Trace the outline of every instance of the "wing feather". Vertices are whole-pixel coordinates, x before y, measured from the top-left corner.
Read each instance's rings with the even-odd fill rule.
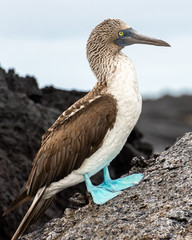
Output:
[[[73,114],[69,111],[70,116],[67,118],[64,114],[60,116],[53,125],[43,137],[41,147],[34,160],[32,169],[29,176],[27,183],[26,182],[27,195],[34,196],[41,187],[48,186],[53,182],[62,179],[74,170],[80,167],[83,161],[96,151],[102,144],[108,130],[112,128],[116,118],[117,107],[116,106],[116,102],[111,95],[106,95],[95,99],[81,109],[80,109]]]

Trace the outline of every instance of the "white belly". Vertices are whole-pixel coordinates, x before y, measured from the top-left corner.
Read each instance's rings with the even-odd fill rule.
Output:
[[[117,100],[117,115],[115,123],[113,129],[107,132],[103,145],[95,153],[85,160],[79,169],[75,170],[65,178],[57,182],[52,183],[46,190],[45,194],[45,198],[49,198],[58,192],[64,189],[77,184],[85,180],[83,176],[87,172],[91,177],[111,162],[119,153],[123,147],[128,137],[135,125],[139,117],[141,110],[141,97],[139,93],[137,83],[136,76],[134,68],[132,64],[128,58],[126,58],[123,63],[121,62],[120,66],[118,66],[116,74],[116,79],[114,79],[114,74],[112,79],[109,78],[108,92],[114,96]],[[129,68],[126,66],[129,65]]]
[[[133,104],[136,106],[127,108],[127,113],[123,115],[118,110],[118,114],[113,129],[108,132],[106,136],[103,144],[100,149],[99,149],[89,158],[84,161],[82,165],[78,170],[77,170],[73,172],[77,174],[81,174],[88,173],[91,177],[111,162],[119,153],[122,149],[128,137],[136,123],[140,114],[141,108],[137,103],[137,105]]]

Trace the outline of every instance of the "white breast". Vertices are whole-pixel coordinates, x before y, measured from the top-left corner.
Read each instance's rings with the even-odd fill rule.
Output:
[[[84,161],[82,165],[79,169],[75,170],[65,178],[57,182],[52,183],[46,190],[45,198],[50,197],[56,193],[66,188],[77,184],[84,181],[83,174],[88,173],[90,177],[95,174],[103,168],[113,160],[119,153],[123,147],[128,137],[136,123],[139,117],[141,110],[142,103],[141,98],[138,87],[135,70],[133,65],[129,58],[123,54],[120,54],[113,63],[114,65],[115,73],[113,70],[113,74],[108,74],[108,92],[114,96],[117,101],[117,115],[115,123],[113,129],[109,131],[106,135],[103,145],[94,154]]]
[[[87,171],[91,177],[93,175],[103,168],[105,165],[110,163],[119,153],[123,147],[128,137],[136,123],[139,117],[141,110],[142,103],[141,98],[138,87],[135,70],[133,65],[129,58],[123,54],[117,56],[118,57],[115,62],[115,67],[116,71],[112,74],[108,76],[108,93],[112,94],[117,101],[117,115],[115,123],[113,129],[108,132],[105,138],[105,140],[101,148],[96,152],[88,159],[86,159],[80,169],[75,172],[83,174]]]

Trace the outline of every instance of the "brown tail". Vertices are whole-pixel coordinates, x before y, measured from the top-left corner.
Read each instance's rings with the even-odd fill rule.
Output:
[[[15,199],[10,205],[7,209],[3,214],[4,217],[6,215],[15,208],[24,203],[32,197],[28,195],[27,194],[27,190],[25,184],[24,186],[21,190],[20,192]]]
[[[11,240],[16,240],[20,239],[29,226],[34,222],[44,213],[51,203],[54,197],[47,199],[42,199],[42,197],[46,188],[47,187],[42,187],[44,188],[41,188],[35,196],[35,197],[31,205],[23,219],[20,224],[14,235]]]

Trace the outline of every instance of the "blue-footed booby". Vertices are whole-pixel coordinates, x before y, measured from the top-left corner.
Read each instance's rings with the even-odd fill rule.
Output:
[[[120,191],[137,183],[142,179],[143,174],[134,174],[127,177],[115,180],[111,180],[108,169],[109,163],[119,154],[138,119],[141,112],[142,102],[141,96],[139,92],[135,69],[131,61],[121,50],[125,47],[132,44],[149,44],[159,46],[171,46],[162,40],[147,37],[138,33],[128,25],[119,19],[107,19],[95,27],[91,33],[87,43],[87,58],[91,68],[97,79],[95,87],[85,96],[76,102],[59,116],[59,117],[43,136],[41,146],[33,162],[33,165],[27,181],[16,198],[9,207],[4,214],[8,213],[16,207],[22,204],[34,196],[34,200],[14,235],[11,240],[20,239],[28,227],[41,216],[49,206],[54,198],[55,194],[69,187],[85,181],[88,192],[93,196],[93,201],[97,204],[102,204],[118,195]],[[97,173],[103,168],[104,177],[104,181],[100,186],[95,186],[90,182],[90,177]]]

